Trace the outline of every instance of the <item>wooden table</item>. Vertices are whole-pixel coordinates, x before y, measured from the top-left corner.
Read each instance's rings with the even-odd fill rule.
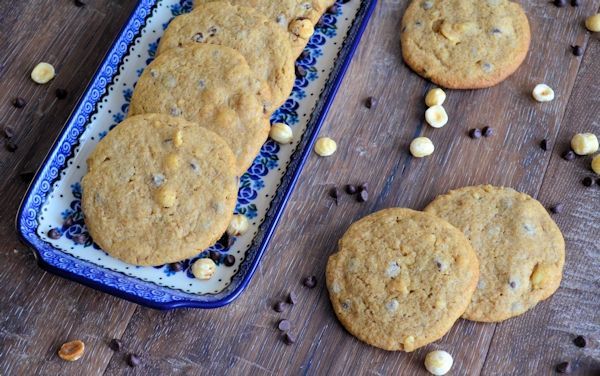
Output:
[[[339,151],[330,159],[310,158],[266,256],[247,291],[229,307],[212,311],[186,310],[162,312],[144,308],[45,273],[36,266],[31,252],[18,241],[12,222],[27,185],[19,175],[37,168],[136,1],[132,0],[89,0],[86,7],[75,7],[72,0],[33,0],[25,1],[0,1],[0,123],[15,128],[18,148],[15,153],[0,148],[0,375],[107,375],[133,373],[142,375],[195,374],[425,374],[422,362],[427,351],[436,348],[447,349],[456,359],[452,375],[548,375],[561,360],[578,364],[576,375],[600,373],[600,187],[584,188],[580,180],[590,174],[588,158],[567,162],[561,158],[573,133],[587,131],[600,135],[600,40],[582,27],[584,17],[598,11],[600,0],[584,0],[580,7],[557,8],[544,0],[524,2],[532,27],[533,40],[528,59],[515,75],[495,88],[476,91],[450,91],[446,105],[451,122],[439,131],[423,125],[424,95],[432,85],[411,72],[401,61],[398,28],[407,0],[381,0],[322,131],[338,141]],[[461,321],[441,341],[411,354],[383,352],[362,344],[346,333],[334,317],[323,281],[326,259],[336,248],[336,241],[353,221],[376,210],[394,205],[422,209],[431,199],[451,188],[482,183],[505,185],[529,193],[548,206],[562,202],[566,211],[555,217],[567,240],[567,260],[562,287],[553,297],[526,314],[497,325]],[[344,196],[337,207],[326,194],[333,185],[368,182],[371,199],[362,205]],[[85,357],[76,363],[65,363],[56,357],[57,347],[68,339],[81,339],[87,344]],[[435,155],[422,161],[411,158],[406,149],[416,135],[428,135],[436,145]],[[52,62],[60,73],[49,85],[35,86],[28,77],[33,66],[40,61]],[[106,344],[112,338],[121,338],[126,352],[141,354],[144,364],[134,370],[125,364],[125,352],[113,353]],[[538,104],[529,97],[534,84],[546,82],[558,93],[555,102]],[[280,317],[290,318],[299,341],[291,346],[284,344],[275,326]],[[270,308],[290,291],[298,293],[299,303],[281,315]],[[495,136],[475,141],[466,136],[469,128],[492,126]],[[312,273],[319,277],[318,287],[310,291],[300,285],[301,278]],[[582,350],[571,343],[575,335],[585,335],[589,345]],[[24,109],[15,109],[10,102],[19,95],[29,102]],[[571,55],[570,44],[580,44],[586,52],[582,58]],[[369,110],[362,105],[368,95],[378,99],[377,108]],[[55,98],[55,88],[65,88],[70,93],[65,101]],[[545,153],[538,144],[548,138],[550,149]]]

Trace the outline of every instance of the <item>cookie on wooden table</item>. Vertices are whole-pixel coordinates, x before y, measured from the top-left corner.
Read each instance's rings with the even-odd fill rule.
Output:
[[[478,280],[479,266],[476,255],[465,236],[457,229],[445,221],[430,214],[407,209],[393,208],[374,213],[352,224],[340,241],[338,251],[329,258],[326,274],[327,285],[334,310],[341,323],[352,335],[373,346],[387,350],[401,350],[409,352],[441,338],[464,312],[469,303]]]
[[[405,61],[415,72],[441,86],[456,89],[473,89],[489,87],[498,84],[514,72],[524,61],[529,47],[531,35],[528,19],[523,9],[519,4],[506,0],[413,0],[408,7],[402,19],[401,30],[402,53]]]
[[[302,53],[314,31],[315,26],[328,7],[332,6],[336,0],[230,0],[231,4],[247,6],[254,8],[275,22],[287,32],[292,45],[292,50],[294,55],[294,59]],[[203,4],[216,0],[195,0],[195,7],[199,7]]]
[[[478,255],[481,267],[479,283],[469,307],[463,317],[469,320],[487,322],[498,322],[522,314],[553,294],[560,285],[565,257],[565,243],[560,230],[542,205],[529,196],[509,188],[501,188],[487,185],[459,189],[438,197],[424,211],[444,219],[464,232]]]
[[[237,163],[237,174],[242,175],[252,163],[268,136],[270,125],[263,113],[264,98],[260,96],[262,84],[240,53],[228,47],[209,44],[198,44],[185,48],[172,49],[161,54],[146,68],[136,85],[130,105],[129,115],[148,113],[162,113],[187,119],[216,132],[226,141],[236,155]]]
[[[199,43],[205,43],[221,45],[233,48],[242,54],[255,74],[265,85],[263,97],[270,98],[270,102],[264,104],[269,114],[283,104],[290,95],[295,81],[294,62],[295,58],[292,54],[292,49],[288,36],[275,22],[270,20],[253,8],[237,5],[231,5],[223,0],[200,5],[193,12],[176,17],[169,25],[160,41],[157,54],[174,48],[185,47]]]
[[[234,211],[237,193],[237,175],[234,155],[223,139],[215,133],[183,119],[157,114],[150,114],[129,117],[101,140],[88,159],[88,172],[84,177],[82,183],[83,192],[82,203],[86,224],[93,239],[104,251],[121,260],[136,265],[152,266],[175,262],[194,256],[217,241],[226,230]]]

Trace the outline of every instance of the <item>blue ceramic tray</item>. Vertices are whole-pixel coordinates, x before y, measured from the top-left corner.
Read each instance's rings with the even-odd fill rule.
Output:
[[[168,265],[154,268],[129,265],[113,258],[99,248],[89,236],[83,220],[80,202],[81,194],[80,181],[86,170],[85,160],[100,139],[125,117],[134,86],[142,71],[153,59],[159,39],[172,17],[192,10],[191,0],[141,0],[100,67],[34,179],[23,201],[17,217],[17,229],[24,243],[33,249],[39,264],[43,269],[94,288],[143,305],[159,309],[171,309],[180,307],[217,308],[232,302],[247,286],[265,251],[356,48],[377,0],[352,0],[344,4],[338,0],[337,13],[324,15],[303,55],[297,62],[307,72],[306,76],[297,78],[293,92],[288,100],[272,117],[272,122],[285,122],[294,129],[294,142],[290,145],[281,146],[270,140],[265,144],[253,165],[241,179],[236,212],[247,216],[252,224],[250,231],[237,239],[229,250],[215,244],[210,250],[236,256],[234,267],[218,266],[216,275],[208,282],[194,279],[189,269],[195,259],[206,256],[207,251],[183,263],[183,271],[174,271]],[[47,234],[53,227],[62,233],[61,239],[50,239]],[[63,224],[69,217],[69,226]]]

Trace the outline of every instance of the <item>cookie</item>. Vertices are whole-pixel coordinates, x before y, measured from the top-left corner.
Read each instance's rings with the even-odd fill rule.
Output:
[[[478,255],[480,262],[480,280],[469,307],[463,317],[470,320],[485,322],[498,322],[522,314],[553,294],[560,285],[565,257],[565,243],[560,230],[540,203],[529,196],[509,188],[500,188],[487,185],[459,189],[438,197],[424,210],[446,220],[464,232]]]
[[[230,4],[222,1],[218,1],[205,4],[196,8],[193,12],[176,17],[169,25],[162,38],[158,47],[157,54],[173,48],[184,47],[198,43],[205,43],[221,45],[233,48],[244,56],[255,76],[265,83],[264,93],[261,97],[270,98],[270,102],[264,104],[268,112],[272,112],[286,101],[292,90],[295,81],[294,60],[288,35],[275,22],[271,21],[253,8]]]
[[[236,156],[238,167],[236,173],[241,176],[252,163],[268,136],[270,125],[263,113],[263,100],[260,95],[261,83],[250,68],[242,55],[229,47],[209,44],[197,44],[187,48],[173,49],[162,53],[146,68],[136,85],[129,109],[129,115],[149,113],[162,113],[192,121],[217,133],[228,143]]]
[[[314,31],[315,26],[328,7],[332,6],[336,0],[279,0],[275,1],[271,0],[231,0],[231,4],[247,6],[254,8],[275,22],[287,32],[292,45],[292,50],[294,55],[294,59],[302,53]],[[199,7],[203,4],[216,0],[195,0],[195,7]]]
[[[464,235],[445,221],[429,214],[408,209],[392,208],[372,214],[351,225],[340,241],[338,251],[329,258],[326,274],[327,285],[334,310],[342,325],[355,337],[373,346],[387,350],[400,350],[409,352],[441,338],[465,311],[478,280],[479,266],[475,253]]]
[[[98,143],[88,160],[88,171],[82,182],[83,193],[82,204],[86,224],[93,239],[103,250],[122,261],[136,265],[152,266],[175,262],[194,256],[217,241],[225,231],[233,214],[236,200],[237,184],[235,158],[225,141],[215,133],[183,119],[157,114],[146,114],[127,118]]]
[[[497,84],[515,72],[525,59],[530,43],[530,28],[526,14],[519,4],[505,0],[483,0],[479,1],[457,0],[413,0],[407,8],[401,23],[401,34],[402,52],[404,60],[415,72],[441,86],[454,89],[473,89],[489,87]]]

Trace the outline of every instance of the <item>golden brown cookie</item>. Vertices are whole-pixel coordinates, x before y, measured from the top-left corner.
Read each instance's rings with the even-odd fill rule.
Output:
[[[314,31],[315,25],[327,9],[334,4],[335,0],[231,0],[231,4],[247,6],[254,8],[275,22],[288,33],[292,46],[292,50],[295,58],[302,53]],[[195,7],[216,0],[195,0]]]
[[[461,0],[413,0],[406,10],[401,25],[402,53],[405,61],[415,72],[441,86],[454,89],[473,89],[489,87],[498,84],[514,72],[524,62],[530,43],[530,29],[527,17],[519,4],[506,0],[483,0],[479,1]]]
[[[190,13],[176,17],[169,25],[160,41],[157,54],[175,48],[185,47],[199,43],[215,44],[230,47],[241,53],[245,58],[256,77],[266,84],[264,90],[268,92],[261,96],[271,100],[264,105],[270,113],[283,104],[290,95],[295,81],[294,62],[295,58],[292,54],[292,49],[287,33],[280,28],[275,22],[268,19],[253,8],[238,5],[234,5],[221,1],[216,1],[199,6]]]
[[[211,130],[220,135],[229,145],[237,159],[237,174],[242,175],[252,163],[268,136],[270,124],[263,114],[263,99],[260,94],[262,84],[240,53],[228,47],[209,44],[197,44],[186,48],[174,49],[162,53],[146,68],[136,85],[130,105],[129,115],[149,113],[162,113],[187,119]]]
[[[438,197],[424,210],[446,220],[464,232],[478,255],[480,262],[480,280],[470,305],[463,317],[469,320],[487,322],[498,322],[522,314],[553,294],[560,285],[565,256],[565,243],[560,230],[541,204],[529,196],[509,188],[501,188],[487,185],[459,189]]]
[[[441,338],[464,313],[477,283],[479,266],[476,255],[468,241],[460,231],[444,221],[432,215],[407,209],[393,208],[374,213],[353,224],[339,242],[339,250],[329,258],[326,274],[328,289],[335,313],[342,324],[352,335],[373,346],[387,350],[401,350],[409,352]]]
[[[86,224],[93,239],[107,253],[127,263],[149,266],[175,262],[194,256],[217,241],[226,230],[234,211],[237,189],[236,167],[234,155],[223,139],[213,132],[181,118],[175,118],[165,115],[150,114],[130,117],[116,127],[99,143],[88,159],[88,172],[82,180],[83,194],[82,203]]]

